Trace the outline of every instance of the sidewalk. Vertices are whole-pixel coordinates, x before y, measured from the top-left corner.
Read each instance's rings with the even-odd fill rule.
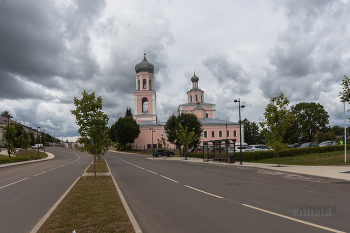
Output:
[[[231,164],[223,162],[212,162],[214,161],[207,162],[203,162],[203,159],[193,158],[187,158],[187,160],[183,157],[159,157],[153,159],[162,160],[181,160],[185,162],[202,163],[207,163],[214,164],[220,166],[233,166],[252,167],[268,169],[278,171],[288,172],[307,175],[331,178],[336,179],[340,179],[346,181],[350,181],[350,166],[314,166],[292,165],[282,165],[279,167],[275,164],[254,163],[250,162],[243,162],[243,165],[239,165],[239,161],[236,161],[236,163]],[[149,158],[152,159],[154,158]]]
[[[21,162],[14,163],[0,164],[0,168],[5,167],[13,166],[18,165],[30,163],[37,162],[39,162],[53,159],[54,158],[56,157],[53,154],[46,151],[46,154],[49,156],[46,158],[36,160],[32,160]],[[8,151],[6,150],[1,150],[0,154],[3,155],[8,155]]]

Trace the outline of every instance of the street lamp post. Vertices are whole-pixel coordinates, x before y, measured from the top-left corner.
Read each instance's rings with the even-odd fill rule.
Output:
[[[40,129],[40,126],[37,126],[37,141],[38,143],[39,141],[39,138],[38,131],[39,133],[38,129]],[[37,146],[38,148],[38,156],[39,154],[39,143],[38,144]]]
[[[44,136],[43,140],[43,144],[44,154],[45,152],[45,148],[44,143],[45,145],[45,139],[44,141],[45,137],[45,130],[43,130]]]
[[[235,103],[237,103],[238,101],[239,105],[239,119],[240,135],[240,165],[244,165],[242,163],[242,140],[241,133],[242,135],[241,124],[241,115],[240,110],[241,108],[245,108],[245,106],[240,104],[240,98],[237,99],[239,100],[234,100]]]
[[[153,132],[155,132],[153,129],[153,127],[151,128],[150,129],[152,133],[152,141],[151,148],[153,157],[154,159],[153,148],[154,150],[153,143]]]
[[[10,122],[10,118],[13,118],[9,113],[7,117],[8,119],[8,154],[10,159],[10,134],[9,131],[10,133],[9,126]]]

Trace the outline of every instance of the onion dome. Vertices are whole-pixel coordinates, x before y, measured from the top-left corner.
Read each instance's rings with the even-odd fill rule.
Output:
[[[153,64],[148,62],[146,58],[146,54],[144,54],[144,58],[142,62],[138,63],[135,67],[135,69],[136,73],[143,72],[148,72],[153,74],[154,72],[154,66]]]
[[[199,80],[199,79],[195,74],[194,72],[194,76],[191,78],[192,84],[194,82],[198,82]]]

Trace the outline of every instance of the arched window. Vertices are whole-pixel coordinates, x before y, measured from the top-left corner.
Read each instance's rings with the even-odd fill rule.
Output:
[[[204,136],[206,139],[207,135],[207,131],[204,131]]]
[[[220,129],[219,133],[219,137],[222,137],[222,131]]]
[[[143,79],[143,89],[146,89],[146,79]]]
[[[206,118],[209,118],[209,113],[206,113]]]
[[[140,90],[140,82],[142,81],[138,80],[137,82],[138,86],[138,90]]]
[[[190,102],[192,102],[192,96],[190,96]]]
[[[201,102],[203,102],[203,96],[201,94]]]
[[[149,90],[152,90],[151,80],[149,80]]]
[[[236,130],[233,131],[233,136],[236,137],[237,135]]]
[[[148,112],[148,99],[145,97],[143,97],[142,100],[142,112]]]
[[[211,133],[212,138],[213,137],[215,137],[215,132],[213,130]]]
[[[196,97],[196,101],[198,101],[198,95],[194,96]]]
[[[231,136],[229,134],[229,130],[227,130],[227,137]]]

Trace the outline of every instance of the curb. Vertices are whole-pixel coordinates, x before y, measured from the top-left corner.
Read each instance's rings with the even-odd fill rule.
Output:
[[[75,185],[81,177],[88,176],[94,176],[94,173],[86,173],[86,170],[89,168],[90,164],[85,170],[83,175],[78,177],[74,182],[68,189],[57,201],[50,209],[45,215],[30,232],[31,233],[36,233],[41,227],[62,201],[67,195],[70,191]],[[111,176],[112,179],[117,190],[119,196],[123,204],[125,210],[135,231],[135,233],[142,233],[142,231],[139,225],[131,211],[119,187],[114,177],[110,172],[107,173],[99,173],[99,176]],[[110,171],[110,169],[108,165],[107,160],[105,160],[109,171]]]
[[[36,233],[49,217],[54,211],[64,198],[66,197],[70,190],[71,190],[81,177],[79,176],[74,182],[68,189],[58,200],[45,215],[38,223],[30,232],[31,233]]]
[[[49,155],[47,156],[49,157],[45,158],[36,160],[32,160],[21,162],[13,163],[9,163],[0,165],[0,168],[5,167],[20,165],[31,163],[38,162],[40,162],[54,159],[55,157],[52,153],[48,152],[44,152]]]

